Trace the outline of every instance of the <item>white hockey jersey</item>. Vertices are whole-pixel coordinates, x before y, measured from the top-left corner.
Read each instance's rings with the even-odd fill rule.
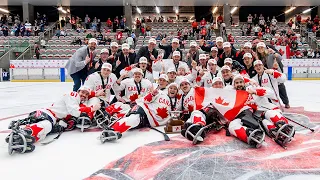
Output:
[[[143,78],[147,79],[152,83],[154,83],[154,79],[153,74],[149,71],[147,70],[143,72],[144,74],[143,73]],[[129,67],[127,67],[123,69],[120,71],[120,75],[124,75],[122,74],[127,73],[128,77],[131,78],[133,77],[132,69],[129,65]]]
[[[166,74],[170,67],[171,68],[175,68],[177,72],[178,70],[178,68],[183,66],[184,68],[185,66],[186,72],[186,73],[190,73],[190,70],[186,62],[180,61],[178,62],[180,63],[176,65],[174,64],[172,59],[162,59],[164,60],[155,61],[157,62],[153,63],[152,67],[154,71],[163,72],[163,70]]]
[[[270,88],[270,89],[275,91],[275,95],[277,96],[271,99],[274,104],[279,105],[280,102],[277,100],[280,99],[278,85],[280,83],[282,83],[286,81],[286,75],[276,70],[275,69],[273,75],[270,75],[266,73],[263,73],[262,76],[256,75],[251,79],[255,80],[261,87],[266,87]]]
[[[195,94],[194,96],[195,91],[192,87],[188,93],[189,94],[184,95],[184,93],[180,90],[178,97],[179,101],[178,102],[177,110],[182,111],[183,114],[189,114],[194,110],[195,104]]]
[[[122,98],[128,103],[133,102],[137,99],[146,95],[152,87],[153,86],[151,82],[150,81],[146,79],[143,79],[139,82],[141,83],[135,83],[134,78],[127,78],[129,79],[122,80],[120,84],[114,83],[113,89],[117,92],[115,92],[117,98],[121,96],[118,95],[120,94],[122,90],[125,90],[125,94]]]
[[[95,93],[103,88],[102,80],[99,72],[96,72],[88,76],[84,84],[84,85],[88,87],[94,92],[91,96],[95,96]],[[104,97],[98,97],[102,99],[103,99],[107,102],[111,101],[110,100],[111,93],[110,91],[112,87],[113,89],[113,84],[116,82],[117,78],[115,74],[111,73],[108,77],[109,78],[104,79],[105,90],[106,96]]]
[[[199,86],[206,87],[212,87],[212,82],[213,78],[217,77],[218,71],[215,72],[217,73],[213,73],[209,71],[205,73],[201,78],[200,83],[198,83]]]
[[[267,87],[258,87],[248,86],[247,89],[251,89],[257,92],[255,93],[257,94],[250,94],[246,104],[254,110],[262,112],[264,111],[271,110],[275,110],[280,108],[276,105],[272,103],[270,103],[268,99],[274,99],[275,97],[275,93],[274,95],[273,90]]]
[[[80,97],[77,92],[72,92],[68,94],[66,94],[56,102],[54,103],[48,108],[47,109],[54,117],[59,119],[61,118],[65,118],[70,117],[70,115],[75,117],[79,117],[82,112],[86,112],[88,115],[92,113],[92,107],[88,107],[83,104],[81,104]]]
[[[141,106],[146,114],[148,118],[150,125],[154,127],[154,126],[158,126],[165,125],[171,117],[170,115],[171,109],[170,99],[167,94],[161,91],[159,91],[159,92],[156,96],[152,96],[152,95],[153,94],[149,93],[143,98],[139,98],[141,99],[137,100],[137,105]]]

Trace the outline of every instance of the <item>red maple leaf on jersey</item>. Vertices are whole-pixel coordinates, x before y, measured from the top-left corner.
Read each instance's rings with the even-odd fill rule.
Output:
[[[194,106],[189,104],[188,105],[188,110],[191,114],[192,111],[194,111]]]
[[[123,118],[125,114],[123,113],[119,113],[115,116],[120,119],[121,118]]]
[[[152,98],[152,94],[150,93],[144,97],[144,100],[150,102],[151,102]]]
[[[194,116],[193,120],[193,124],[200,124],[204,126],[205,126],[205,122],[203,121],[202,121],[201,117],[198,117]]]
[[[266,90],[261,88],[262,89],[256,89],[256,94],[259,96],[264,96],[266,94]]]
[[[137,98],[138,100],[138,94],[136,93],[134,94],[132,94],[129,98],[131,102],[134,102]]]
[[[279,121],[286,121],[284,122],[288,123],[288,121],[285,117],[280,115],[280,117],[278,117],[278,115],[273,116],[275,117],[270,117],[270,120],[274,123],[275,123]]]
[[[168,116],[168,111],[166,107],[161,108],[159,107],[155,110],[157,111],[157,115],[161,117],[163,119],[167,118]]]
[[[219,98],[215,99],[215,102],[218,104],[220,104],[224,106],[228,106],[230,104],[226,102],[224,102],[224,98],[223,100],[220,96]]]
[[[33,124],[35,125],[30,125],[32,126],[28,125],[27,124],[26,129],[28,129],[32,131],[32,134],[31,134],[34,138],[35,136],[36,141],[37,141],[41,138],[38,137],[38,133],[42,131],[44,129],[42,127],[38,127],[37,124]]]
[[[200,82],[201,81],[201,77],[199,75],[196,79],[196,82]]]
[[[180,100],[182,96],[181,94],[177,93],[176,97],[177,97],[178,100]]]
[[[126,123],[127,122],[123,122],[120,126],[120,122],[116,122],[112,127],[114,130],[119,132],[122,133],[128,130],[131,126],[127,126]]]
[[[257,107],[256,103],[249,103],[251,104],[246,104],[254,110],[257,110],[258,109],[258,105]]]

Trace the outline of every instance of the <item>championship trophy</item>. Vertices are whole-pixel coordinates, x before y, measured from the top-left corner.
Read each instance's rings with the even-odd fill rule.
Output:
[[[180,120],[180,117],[181,111],[172,111],[170,112],[171,116],[171,118],[167,123],[165,128],[164,126],[165,133],[169,134],[174,133],[180,133],[184,125],[184,121]]]

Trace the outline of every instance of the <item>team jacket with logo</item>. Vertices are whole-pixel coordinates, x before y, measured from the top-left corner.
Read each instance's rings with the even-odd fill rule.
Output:
[[[149,71],[147,70],[143,72],[144,74],[143,73],[143,78],[148,79],[152,84],[154,81],[153,74]],[[120,75],[123,75],[124,73],[128,73],[128,77],[132,78],[133,77],[132,68],[133,67],[128,66],[130,67],[127,67],[124,69],[120,71]]]
[[[209,71],[205,73],[201,78],[200,83],[199,85],[205,87],[212,87],[212,82],[213,78],[217,77],[217,75],[218,71],[215,72],[217,73],[213,73]]]
[[[191,88],[189,92],[185,95],[184,94],[180,89],[179,99],[178,97],[179,100],[177,109],[182,111],[184,115],[185,114],[190,114],[194,109],[195,103],[194,94],[195,92],[194,88]]]
[[[90,88],[90,90],[94,93],[91,93],[91,96],[95,96],[95,93],[100,90],[103,89],[103,86],[100,74],[98,73],[100,72],[96,72],[88,76],[84,84],[86,86]],[[116,82],[117,78],[115,75],[116,74],[111,73],[108,77],[109,78],[104,79],[105,91],[106,95],[105,97],[101,97],[99,98],[104,99],[108,102],[109,102],[111,93],[110,92],[111,88],[112,88],[114,83]]]
[[[279,109],[276,104],[270,103],[268,99],[272,99],[276,98],[274,92],[273,94],[273,90],[267,87],[258,87],[248,86],[247,89],[251,89],[255,91],[257,93],[249,95],[249,97],[246,103],[246,104],[254,110],[262,111],[273,110]]]
[[[129,79],[122,80],[120,84],[114,83],[114,85],[113,87],[116,92],[116,97],[119,97],[120,92],[123,90],[125,90],[125,94],[122,98],[128,103],[133,102],[137,99],[146,95],[152,87],[152,83],[149,80],[145,79],[141,79],[140,83],[135,83],[134,78],[127,78]],[[141,89],[140,91],[140,95],[139,93],[139,89]]]

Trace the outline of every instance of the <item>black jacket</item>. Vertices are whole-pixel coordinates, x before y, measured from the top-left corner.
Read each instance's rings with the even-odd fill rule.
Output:
[[[158,56],[158,51],[155,49],[154,48],[152,52],[149,52],[148,47],[149,46],[144,46],[140,48],[137,54],[135,59],[135,63],[138,63],[141,56],[142,57],[146,57],[148,61],[150,64],[151,65],[152,60],[150,58],[150,54],[152,54],[156,59]]]
[[[113,67],[115,67],[114,70],[115,75],[119,78],[120,76],[120,71],[125,68],[135,63],[136,54],[134,53],[129,53],[128,57],[129,62],[127,61],[125,61],[125,57],[123,53],[124,52],[121,52],[117,54],[113,63]],[[116,62],[118,59],[118,57],[121,62],[121,63],[117,68],[116,63]]]
[[[248,69],[245,65],[244,67],[245,69],[244,70],[246,71],[250,78],[253,78],[257,73],[254,69],[253,65]]]
[[[233,60],[235,60],[241,63],[240,57],[241,59],[239,51],[233,50],[232,48],[231,53],[232,54],[228,57],[226,57],[225,53],[223,52],[219,57],[219,59],[217,63],[218,66],[221,67],[225,64],[224,63],[225,58],[231,58]]]

